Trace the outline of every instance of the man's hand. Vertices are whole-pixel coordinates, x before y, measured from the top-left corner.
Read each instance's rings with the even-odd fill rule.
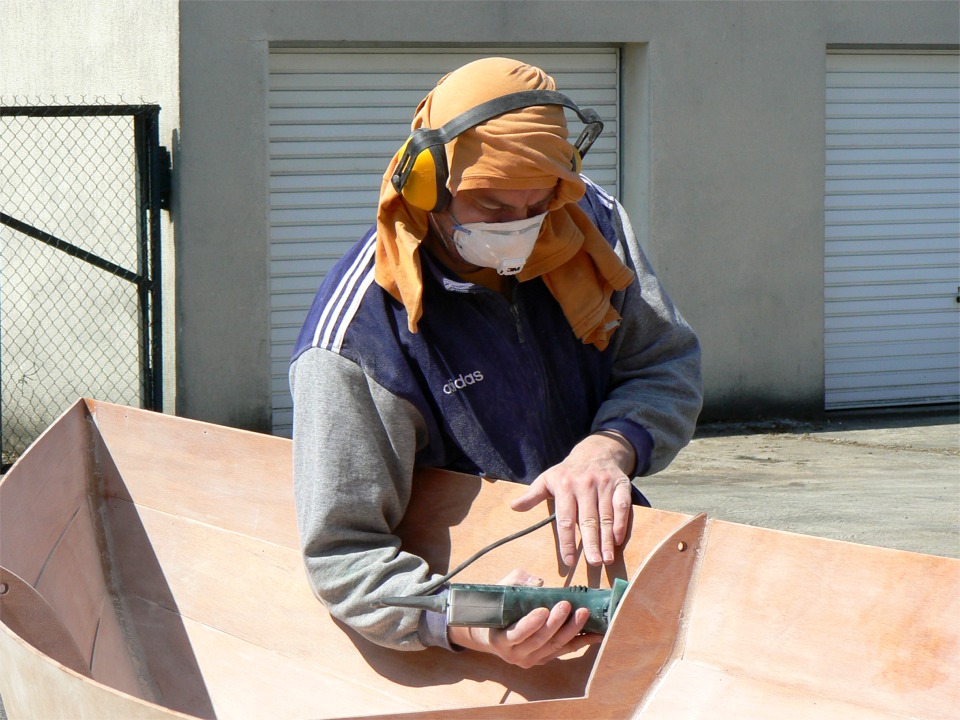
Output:
[[[572,605],[566,601],[560,601],[552,609],[542,608],[535,609],[509,627],[502,629],[453,626],[448,628],[448,636],[451,642],[462,647],[496,655],[506,662],[525,668],[529,668],[546,663],[561,656],[601,642],[604,636],[597,634],[581,634],[582,628],[589,618],[589,609],[581,608],[571,615]],[[511,572],[498,584],[511,585],[541,586],[543,581],[520,569]]]
[[[616,547],[624,543],[631,517],[631,481],[627,474],[634,470],[636,459],[633,447],[620,435],[611,431],[601,431],[586,438],[576,445],[565,460],[542,473],[530,486],[528,491],[510,505],[516,511],[526,511],[552,496],[555,500],[559,546],[562,560],[568,566],[574,565],[576,554],[576,527],[579,526],[586,560],[591,565],[608,564],[613,562]]]

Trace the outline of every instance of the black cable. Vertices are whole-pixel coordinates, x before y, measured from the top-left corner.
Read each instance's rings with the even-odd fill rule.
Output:
[[[426,595],[431,593],[444,584],[475,561],[490,551],[506,543],[530,533],[552,522],[556,517],[556,513],[551,513],[548,517],[524,529],[502,538],[483,548],[463,562],[451,571],[436,580],[416,595]]]

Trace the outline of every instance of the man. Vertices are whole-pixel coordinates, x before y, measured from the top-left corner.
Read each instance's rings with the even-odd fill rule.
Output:
[[[588,613],[571,613],[569,602],[533,612],[507,630],[446,627],[441,614],[375,607],[378,597],[412,595],[429,586],[433,576],[423,560],[401,550],[393,531],[405,513],[415,466],[441,467],[530,485],[511,509],[523,511],[554,497],[561,558],[572,565],[578,528],[589,564],[609,563],[628,532],[632,502],[647,504],[630,479],[662,470],[691,438],[701,403],[700,354],[698,340],[667,297],[640,249],[621,205],[579,173],[580,150],[568,141],[563,104],[557,104],[554,81],[539,69],[507,58],[488,58],[467,65],[442,78],[416,110],[411,140],[395,155],[384,177],[375,226],[325,278],[301,333],[289,373],[294,402],[294,475],[299,524],[306,566],[314,591],[334,615],[374,642],[398,649],[419,649],[431,645],[488,652],[527,668],[600,640],[580,633]],[[502,582],[530,585],[538,581],[520,568]],[[503,97],[539,100],[500,112]],[[430,146],[428,129],[448,128],[458,127]],[[494,102],[494,114],[477,122],[474,108],[486,109]]]

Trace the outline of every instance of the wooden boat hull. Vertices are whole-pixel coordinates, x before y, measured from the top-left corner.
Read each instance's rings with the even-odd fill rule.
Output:
[[[83,399],[61,415],[0,482],[0,695],[9,718],[135,718],[387,718],[613,718],[742,717],[949,718],[960,705],[960,561],[820,539],[655,510],[637,509],[630,538],[611,568],[562,568],[549,526],[484,556],[457,579],[489,583],[519,564],[544,577],[548,585],[581,584],[607,588],[616,577],[633,579],[602,645],[533,670],[515,669],[491,657],[436,649],[406,654],[374,646],[331,618],[307,587],[296,536],[288,440]],[[519,515],[505,508],[521,487],[440,471],[421,472],[400,536],[442,573],[488,543],[544,517],[546,508]]]

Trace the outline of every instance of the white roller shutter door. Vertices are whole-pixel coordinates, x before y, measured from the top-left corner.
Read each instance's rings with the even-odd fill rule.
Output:
[[[603,133],[585,158],[585,172],[616,196],[619,176],[618,151],[618,55],[616,49],[503,49],[466,48],[421,50],[272,48],[270,54],[269,108],[271,357],[273,432],[289,436],[293,424],[287,374],[290,353],[318,285],[335,262],[374,222],[381,177],[390,158],[407,137],[414,108],[442,75],[472,60],[491,55],[513,56],[541,67],[555,78],[559,88],[579,105],[596,109],[606,124]],[[582,126],[573,112],[567,112],[573,138]]]
[[[960,401],[960,176],[960,81],[957,55],[924,55],[832,54],[827,57],[826,96],[825,261],[825,407],[831,409],[946,403]]]

